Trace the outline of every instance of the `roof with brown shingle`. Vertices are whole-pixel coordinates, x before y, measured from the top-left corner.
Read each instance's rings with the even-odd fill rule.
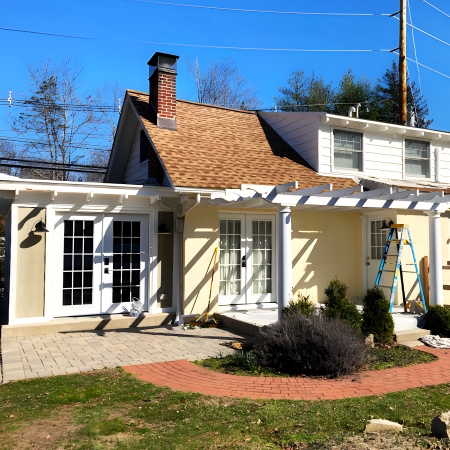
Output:
[[[353,179],[321,176],[261,118],[254,112],[235,110],[185,101],[177,100],[177,131],[159,128],[152,120],[148,110],[148,94],[134,91],[127,91],[148,132],[174,185],[178,187],[213,188],[240,188],[241,184],[277,185],[298,180],[299,189],[331,183],[335,189],[358,185]]]

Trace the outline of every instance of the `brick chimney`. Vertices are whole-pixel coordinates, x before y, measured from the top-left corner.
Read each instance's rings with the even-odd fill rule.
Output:
[[[159,127],[173,130],[177,130],[176,119],[176,66],[179,56],[156,52],[149,61],[150,73],[149,79],[150,85],[149,104],[149,108],[153,110],[156,115],[156,122]]]

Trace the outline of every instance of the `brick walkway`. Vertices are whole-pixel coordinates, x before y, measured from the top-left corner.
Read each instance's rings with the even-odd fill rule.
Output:
[[[185,360],[180,360],[123,367],[127,372],[134,373],[142,380],[161,386],[167,386],[175,390],[212,395],[244,398],[306,400],[326,400],[379,395],[409,389],[446,383],[450,383],[450,350],[436,349],[421,346],[419,349],[430,353],[440,358],[434,362],[403,368],[395,368],[378,371],[367,371],[352,377],[336,380],[303,377],[293,378],[283,378],[243,376],[238,376],[216,372],[197,366]]]

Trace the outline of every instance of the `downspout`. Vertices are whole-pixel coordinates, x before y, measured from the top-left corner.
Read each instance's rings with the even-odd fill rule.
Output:
[[[439,147],[435,147],[435,181],[438,182],[442,182],[441,179],[441,157],[442,149]]]

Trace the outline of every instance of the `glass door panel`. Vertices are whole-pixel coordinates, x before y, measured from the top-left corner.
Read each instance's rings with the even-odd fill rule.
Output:
[[[105,313],[123,312],[130,310],[133,297],[144,303],[144,310],[148,310],[147,295],[147,279],[146,272],[148,257],[148,216],[128,215],[121,214],[113,216],[105,216],[104,223],[103,266],[102,277],[103,281],[102,298],[102,308]]]
[[[55,253],[56,269],[60,276],[55,278],[55,317],[64,316],[91,315],[101,313],[101,275],[98,265],[101,259],[102,216],[76,215],[67,214],[57,218],[55,229],[55,244],[54,249]]]
[[[244,297],[243,292],[245,284],[243,277],[244,271],[242,265],[242,259],[244,255],[242,251],[242,220],[237,218],[231,219],[220,220],[219,262],[219,304],[234,304],[244,302]]]

